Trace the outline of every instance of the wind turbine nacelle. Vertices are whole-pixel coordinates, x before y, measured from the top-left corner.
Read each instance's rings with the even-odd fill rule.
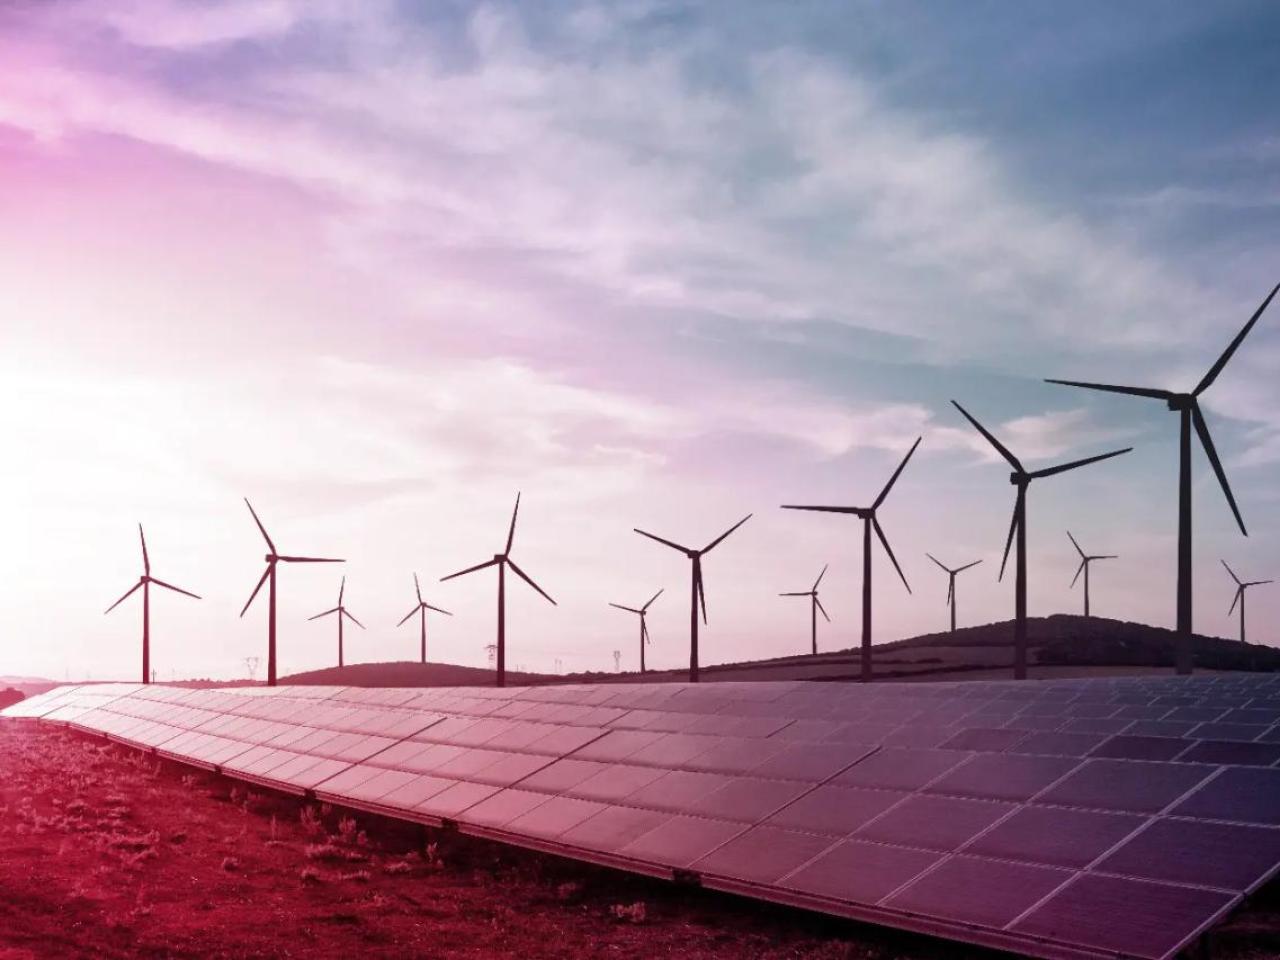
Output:
[[[1168,408],[1172,411],[1181,411],[1190,409],[1194,406],[1196,401],[1194,395],[1190,394],[1178,394],[1168,398],[1167,402]]]
[[[1014,472],[1010,474],[1010,484],[1016,486],[1023,486],[1028,484],[1031,478],[1025,473]]]

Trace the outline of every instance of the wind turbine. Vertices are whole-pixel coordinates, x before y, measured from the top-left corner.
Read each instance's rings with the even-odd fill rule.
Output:
[[[365,629],[358,619],[349,613],[343,604],[345,585],[345,575],[341,582],[337,606],[307,619],[314,620],[333,614],[337,614],[338,638],[338,665],[341,669],[344,665],[344,644],[343,623],[344,617],[349,619],[359,627]]]
[[[268,667],[267,686],[275,686],[277,674],[276,639],[276,570],[278,562],[293,563],[319,563],[346,562],[338,559],[278,555],[276,548],[249,501],[245,498],[246,503],[258,528],[265,540],[269,551],[265,556],[266,567],[252,594],[242,609],[240,616],[243,617],[265,583],[269,582],[268,595]]]
[[[441,608],[431,605],[424,600],[421,593],[418,577],[415,571],[413,575],[417,600],[417,604],[396,626],[401,626],[406,622],[416,613],[420,614],[420,662],[426,665],[426,612],[430,610],[447,615],[452,616],[450,612]]]
[[[700,550],[691,549],[634,527],[634,532],[667,546],[684,554],[691,562],[691,578],[690,663],[689,682],[699,682],[698,639],[698,609],[701,604],[703,622],[706,623],[706,611],[705,596],[702,573],[702,557],[710,551],[751,518],[752,514],[749,514]]]
[[[870,507],[782,505],[782,509],[828,512],[854,515],[863,520],[862,620],[861,659],[861,677],[863,682],[869,682],[872,678],[871,649],[872,596],[872,554],[871,533],[873,529],[907,590],[911,594],[911,589],[900,567],[875,513],[885,500],[896,481],[923,438],[917,439]]]
[[[1084,615],[1087,619],[1090,615],[1090,573],[1089,564],[1096,560],[1115,559],[1118,555],[1086,555],[1072,534],[1067,530],[1068,536],[1081,558],[1081,562],[1071,583],[1072,589],[1083,573],[1084,580]]]
[[[144,565],[144,570],[137,583],[107,609],[104,613],[109,613],[141,587],[143,591],[142,669],[142,683],[147,684],[151,683],[149,613],[149,589],[152,582],[158,586],[193,598],[200,599],[198,595],[164,582],[151,576],[148,552],[142,527],[139,523],[139,532]]]
[[[647,610],[654,601],[664,592],[664,588],[658,591],[653,597],[640,608],[634,608],[610,602],[609,605],[618,609],[638,614],[640,618],[640,640],[639,644],[640,658],[640,674],[646,673],[645,656],[645,647],[650,641],[646,621]]]
[[[1027,488],[1033,480],[1065,472],[1129,452],[1131,447],[1034,471],[1027,471],[1014,455],[960,405],[953,400],[953,404],[964,416],[989,442],[1014,469],[1009,481],[1017,488],[1014,510],[998,579],[1002,580],[1010,549],[1016,534],[1017,546],[1015,590],[1015,679],[1025,679],[1027,670],[1026,657],[1026,503]]]
[[[1051,379],[1050,383],[1161,400],[1166,402],[1168,409],[1180,415],[1179,473],[1178,562],[1176,609],[1176,672],[1181,675],[1191,674],[1193,665],[1191,645],[1193,584],[1192,555],[1192,506],[1191,431],[1194,427],[1242,533],[1247,537],[1247,531],[1199,405],[1199,397],[1215,380],[1280,289],[1278,283],[1190,394],[1166,390]]]
[[[830,617],[822,606],[818,596],[818,587],[829,566],[825,565],[809,591],[780,593],[779,596],[809,597],[811,601],[811,651],[813,655],[817,655],[817,646],[816,642],[817,632],[816,617],[820,610],[824,618],[830,623]]]
[[[1231,606],[1228,612],[1228,616],[1233,613],[1238,603],[1240,610],[1240,641],[1243,645],[1246,641],[1245,616],[1245,594],[1248,587],[1272,583],[1272,580],[1267,580],[1243,582],[1237,577],[1232,569],[1222,560],[1223,565],[1237,585],[1237,590]]]
[[[505,686],[505,573],[507,566],[549,602],[556,606],[555,601],[530,578],[521,569],[510,557],[521,495],[518,493],[511,521],[506,545],[503,552],[494,555],[492,559],[442,578],[442,582],[492,566],[498,566],[498,575],[496,669],[496,686],[501,687]]]
[[[926,552],[926,556],[949,575],[949,584],[946,602],[950,608],[950,632],[954,633],[956,629],[956,597],[955,588],[956,578],[959,573],[980,564],[983,560],[978,560],[954,569],[946,566],[931,554]]]

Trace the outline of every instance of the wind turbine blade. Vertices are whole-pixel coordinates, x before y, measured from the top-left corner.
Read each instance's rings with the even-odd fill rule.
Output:
[[[998,576],[998,581],[1002,581],[1011,548],[1018,524],[1020,509],[1024,501],[1025,491],[1024,487],[1019,486],[1012,519],[1004,550],[1000,572]]]
[[[1220,560],[1222,564],[1234,581],[1241,586],[1241,582],[1238,577],[1225,561],[1226,560]]]
[[[1031,472],[1029,476],[1034,479],[1047,477],[1058,474],[1087,465],[1105,460],[1130,452],[1134,448],[1130,447],[1078,460]]]
[[[465,569],[453,574],[440,578],[442,582],[495,565],[499,562],[497,559],[492,559]]]
[[[340,612],[341,608],[339,607],[335,607],[308,618],[309,622],[327,616],[336,612]]]
[[[423,606],[430,610],[449,616],[453,616],[452,613],[442,608],[437,607],[424,602]]]
[[[307,557],[300,556],[279,556],[278,559],[285,562],[320,563],[338,563],[347,562],[343,559]]]
[[[878,520],[873,517],[872,524],[878,537],[909,594],[912,592],[908,582],[900,567]]]
[[[554,605],[557,603],[524,572],[520,568],[514,561],[508,558],[506,562],[514,572],[546,599]]]
[[[1167,400],[1175,395],[1172,391],[1157,389],[1072,381],[1047,378],[1045,382],[1050,383],[1100,391],[1117,393],[1127,395]]]
[[[858,514],[862,508],[839,506],[813,505],[793,505],[785,504],[780,507],[784,509],[807,511],[828,512],[846,514]]]
[[[1206,454],[1217,477],[1241,531],[1244,536],[1248,535],[1241,515],[1207,426],[1197,403],[1192,408],[1192,415],[1195,428]]]
[[[506,542],[505,553],[509,554],[512,548],[517,516],[520,502],[520,492],[518,492],[509,529],[508,537]]]
[[[345,616],[362,629],[365,629],[364,625],[344,608],[341,611],[341,615]]]
[[[888,481],[874,502],[872,508],[873,510],[879,507],[887,497],[891,489],[913,454],[921,442],[922,437],[918,437]]]
[[[142,525],[139,522],[139,531],[142,551],[144,562],[144,573],[149,575],[150,568],[148,552]]]
[[[697,570],[696,585],[701,608],[704,625],[707,623],[707,614],[705,598],[705,593],[700,564]]]
[[[1270,584],[1275,581],[1269,579],[1268,580],[1256,581],[1251,582],[1245,585],[1248,586],[1261,585]]]
[[[200,596],[155,578],[150,578],[152,583],[169,590],[197,599],[201,599]]]
[[[1070,588],[1074,588],[1080,576],[1085,569],[1088,561],[1087,559],[1082,559],[1080,564],[1072,581],[1071,580]]]
[[[104,614],[110,612],[142,586],[142,581],[140,580],[113,604],[104,611]]]
[[[414,607],[396,626],[401,626],[416,614],[422,608],[422,604]]]
[[[1252,316],[1218,359],[1193,391],[1193,396],[1198,396],[1211,385],[1260,317],[1280,289],[1279,283],[1264,300]]]
[[[646,622],[642,618],[642,639],[647,644],[652,644]]]
[[[753,514],[749,514],[739,521],[705,547],[703,548],[702,553],[707,553],[724,540],[752,517]]]
[[[1069,530],[1067,532],[1068,536],[1081,558],[1084,559],[1086,556],[1076,540]]]
[[[1120,555],[1098,555],[1088,558],[1091,560],[1116,559]]]
[[[415,586],[415,591],[419,604],[423,603],[423,599],[421,594],[419,580],[416,570],[413,575]]]
[[[953,572],[944,565],[935,557],[930,553],[926,552],[926,556],[941,569],[949,574]]]
[[[646,537],[668,546],[683,553],[689,553],[689,549],[673,542],[634,527],[633,531]]]
[[[341,607],[343,601],[345,588],[345,574],[341,580],[340,586],[339,601],[339,606]]]
[[[1011,452],[957,402],[953,400],[951,402],[1006,460],[1011,465],[1020,473],[1025,472],[1024,468]]]
[[[1236,592],[1231,607],[1229,608],[1228,615],[1232,613],[1244,594],[1244,586],[1239,586]]]
[[[639,612],[646,612],[647,610],[658,597],[663,593],[665,588],[662,588],[644,604]]]
[[[814,602],[820,612],[823,614],[824,618],[827,622],[831,622],[829,616],[822,605],[820,600],[815,594],[814,598]]]
[[[255,587],[250,597],[240,612],[240,616],[243,617],[245,613],[268,578],[273,568],[272,564],[268,563],[262,576]]]
[[[829,565],[824,565],[818,577],[815,581],[812,588],[813,591],[816,591],[827,570]]]
[[[272,554],[277,554],[275,546],[253,508],[250,502],[245,497],[245,502],[249,509],[257,526],[264,538]]]
[[[958,573],[976,566],[984,562],[980,559],[963,566],[959,568],[953,572]]]
[[[638,609],[615,603],[609,601],[609,605],[618,609],[633,613],[640,614],[642,611]]]
[[[954,578],[950,578],[945,605],[949,605],[953,602],[954,594]]]
[[[804,592],[789,592],[779,593],[779,596],[785,597],[789,596],[804,597],[813,597],[813,591],[806,591]]]

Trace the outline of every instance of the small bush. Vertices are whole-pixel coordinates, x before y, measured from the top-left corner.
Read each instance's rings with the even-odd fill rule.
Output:
[[[308,844],[305,848],[304,853],[307,859],[320,861],[333,862],[346,860],[342,850],[331,842],[316,844]]]
[[[611,915],[617,919],[637,924],[645,922],[646,917],[646,906],[644,902],[638,901],[629,905],[615,904],[610,909]]]

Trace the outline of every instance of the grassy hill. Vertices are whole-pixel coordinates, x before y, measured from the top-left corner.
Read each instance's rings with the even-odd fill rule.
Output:
[[[1175,634],[1170,630],[1139,623],[1063,614],[1028,620],[1028,648],[1033,677],[1165,672],[1173,666]],[[1012,661],[1013,621],[1005,621],[874,645],[873,664],[876,677],[886,679],[986,679],[1010,675]],[[282,677],[280,683],[368,686],[451,686],[492,684],[493,670],[444,664],[392,663],[357,664]],[[851,648],[816,654],[703,666],[704,680],[857,680],[860,672],[859,650]],[[1280,670],[1280,649],[1196,634],[1192,644],[1197,670]],[[549,683],[634,681],[642,678],[635,672],[558,675],[507,672],[509,685],[532,685]],[[642,679],[653,682],[684,680],[686,670],[648,671]]]

